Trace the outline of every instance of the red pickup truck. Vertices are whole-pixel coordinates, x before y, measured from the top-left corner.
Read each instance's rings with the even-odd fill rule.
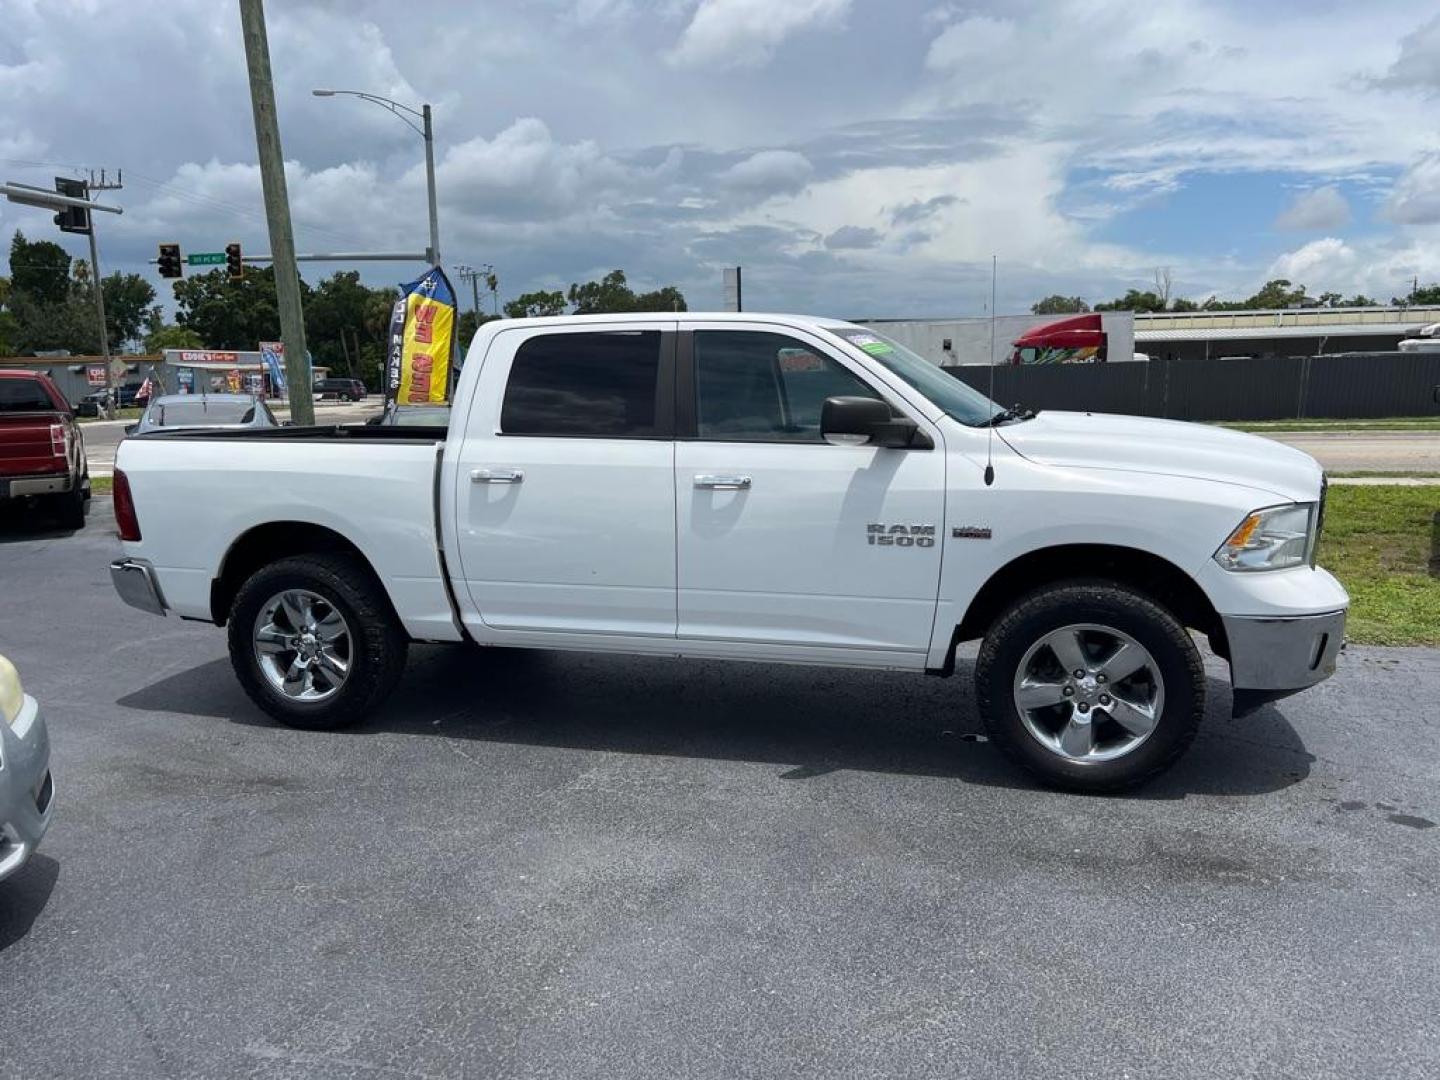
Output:
[[[90,486],[82,433],[69,404],[51,379],[42,373],[22,371],[0,371],[0,507],[11,500],[47,503],[64,528],[77,529],[84,526],[86,501],[90,498]]]

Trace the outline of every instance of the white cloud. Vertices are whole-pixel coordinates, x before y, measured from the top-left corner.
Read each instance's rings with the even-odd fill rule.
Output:
[[[676,45],[667,58],[672,65],[698,65],[725,68],[756,66],[768,61],[782,42],[796,32],[813,27],[833,27],[841,22],[851,6],[851,0],[702,0]]]
[[[1339,238],[1328,237],[1309,242],[1296,250],[1282,254],[1270,266],[1269,277],[1287,279],[1296,284],[1308,284],[1332,289],[1332,283],[1352,276],[1359,259],[1355,250]]]
[[[824,238],[825,247],[832,250],[861,249],[873,248],[881,242],[882,236],[878,229],[849,225],[845,225],[835,230]]]
[[[1382,79],[1377,80],[1378,85],[1396,89],[1416,90],[1428,96],[1440,95],[1440,14],[1404,37],[1400,43],[1399,55]]]
[[[740,191],[764,194],[797,191],[804,188],[814,172],[812,164],[803,154],[789,150],[764,150],[756,153],[729,168],[719,176],[719,182],[726,187]]]
[[[1440,154],[1431,154],[1423,157],[1402,174],[1386,201],[1383,210],[1389,220],[1402,224],[1427,224],[1440,222]]]
[[[1015,39],[1016,27],[1012,20],[977,14],[947,25],[931,43],[926,58],[926,67],[942,71],[963,70],[964,65],[981,60],[988,61],[997,50],[1008,49]]]
[[[1350,223],[1351,213],[1349,204],[1341,192],[1333,184],[1303,192],[1295,196],[1277,218],[1276,227],[1283,230],[1304,231],[1321,231],[1338,229]]]

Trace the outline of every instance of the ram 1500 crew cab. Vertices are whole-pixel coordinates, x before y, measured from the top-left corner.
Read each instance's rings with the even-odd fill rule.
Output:
[[[137,608],[226,625],[234,671],[253,701],[287,724],[317,729],[353,721],[380,703],[396,684],[412,640],[869,667],[950,674],[959,642],[982,638],[975,669],[979,705],[994,743],[1048,782],[1092,791],[1136,783],[1167,767],[1191,742],[1204,711],[1206,684],[1192,629],[1228,660],[1238,709],[1308,687],[1332,674],[1342,643],[1348,595],[1313,559],[1326,487],[1310,456],[1260,438],[1203,426],[1106,415],[1009,412],[872,329],[817,317],[681,313],[498,321],[482,326],[468,351],[447,428],[351,426],[159,434],[125,440],[118,453],[114,504],[126,555],[111,567],[116,589]]]

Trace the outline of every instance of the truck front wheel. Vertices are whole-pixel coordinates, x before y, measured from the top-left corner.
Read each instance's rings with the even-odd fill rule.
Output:
[[[1020,600],[997,620],[983,641],[976,663],[976,697],[991,739],[1017,763],[1049,784],[1077,791],[1113,791],[1142,783],[1170,767],[1194,739],[1205,708],[1205,681],[1200,655],[1185,628],[1166,610],[1142,594],[1116,583],[1077,581],[1042,589]]]
[[[355,722],[382,702],[402,674],[407,652],[407,639],[396,621],[382,587],[362,560],[347,554],[323,553],[285,558],[258,570],[240,587],[228,615],[228,642],[232,665],[246,693],[261,708],[288,726],[313,730],[332,729]]]

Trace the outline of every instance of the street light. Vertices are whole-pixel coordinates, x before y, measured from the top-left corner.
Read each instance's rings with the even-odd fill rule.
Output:
[[[425,148],[430,241],[428,255],[432,265],[438,267],[441,261],[439,249],[438,223],[431,111],[430,104],[423,104],[419,111],[384,97],[360,91],[327,89],[313,89],[312,94],[318,97],[331,97],[339,95],[355,96],[386,108],[423,137]],[[422,123],[418,126],[408,117],[418,117]]]

